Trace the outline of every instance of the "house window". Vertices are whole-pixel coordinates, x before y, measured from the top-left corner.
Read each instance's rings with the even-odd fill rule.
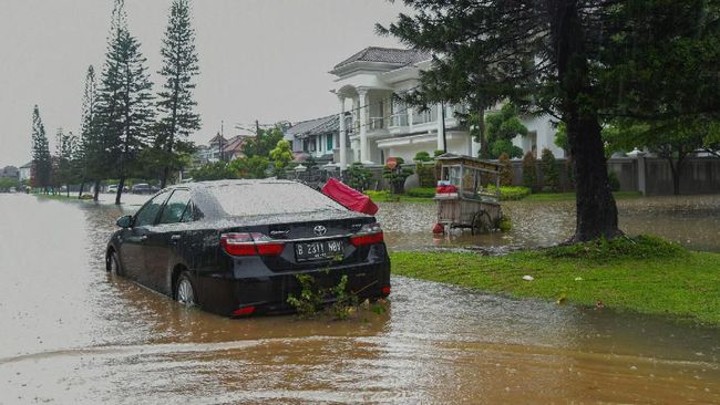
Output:
[[[331,151],[333,148],[333,136],[332,134],[328,134],[327,136],[326,134],[326,141],[327,151]]]

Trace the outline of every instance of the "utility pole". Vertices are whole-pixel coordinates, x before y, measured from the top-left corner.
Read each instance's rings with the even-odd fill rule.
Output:
[[[220,142],[220,160],[224,162],[225,161],[224,154],[224,120],[221,120]]]
[[[258,142],[258,146],[259,145],[260,137],[260,129],[259,122],[256,118],[255,122],[256,126],[256,138]]]

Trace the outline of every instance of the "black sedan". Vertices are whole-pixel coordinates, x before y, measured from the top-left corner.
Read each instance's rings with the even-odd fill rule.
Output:
[[[350,211],[326,196],[300,183],[278,180],[229,180],[184,184],[161,190],[141,207],[135,215],[118,218],[117,225],[122,228],[113,234],[107,246],[106,255],[106,269],[126,277],[188,305],[198,305],[208,311],[227,316],[242,316],[257,313],[285,312],[293,310],[287,303],[288,296],[300,294],[297,274],[310,274],[319,286],[330,287],[338,284],[344,274],[347,278],[348,289],[362,299],[384,298],[390,294],[390,263],[382,232],[374,217]]]

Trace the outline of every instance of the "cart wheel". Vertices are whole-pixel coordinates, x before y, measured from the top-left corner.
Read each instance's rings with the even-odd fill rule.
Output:
[[[490,216],[488,212],[484,210],[482,210],[475,213],[473,217],[471,229],[471,234],[475,236],[476,228],[480,232],[486,231],[490,230],[492,224]]]

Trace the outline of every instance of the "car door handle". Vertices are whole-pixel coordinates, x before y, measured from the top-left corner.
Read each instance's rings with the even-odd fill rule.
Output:
[[[179,241],[182,237],[182,236],[178,234],[175,234],[170,237],[171,241],[175,242]]]
[[[148,236],[147,235],[143,235],[140,237],[140,241],[143,242],[147,240],[148,238]]]

